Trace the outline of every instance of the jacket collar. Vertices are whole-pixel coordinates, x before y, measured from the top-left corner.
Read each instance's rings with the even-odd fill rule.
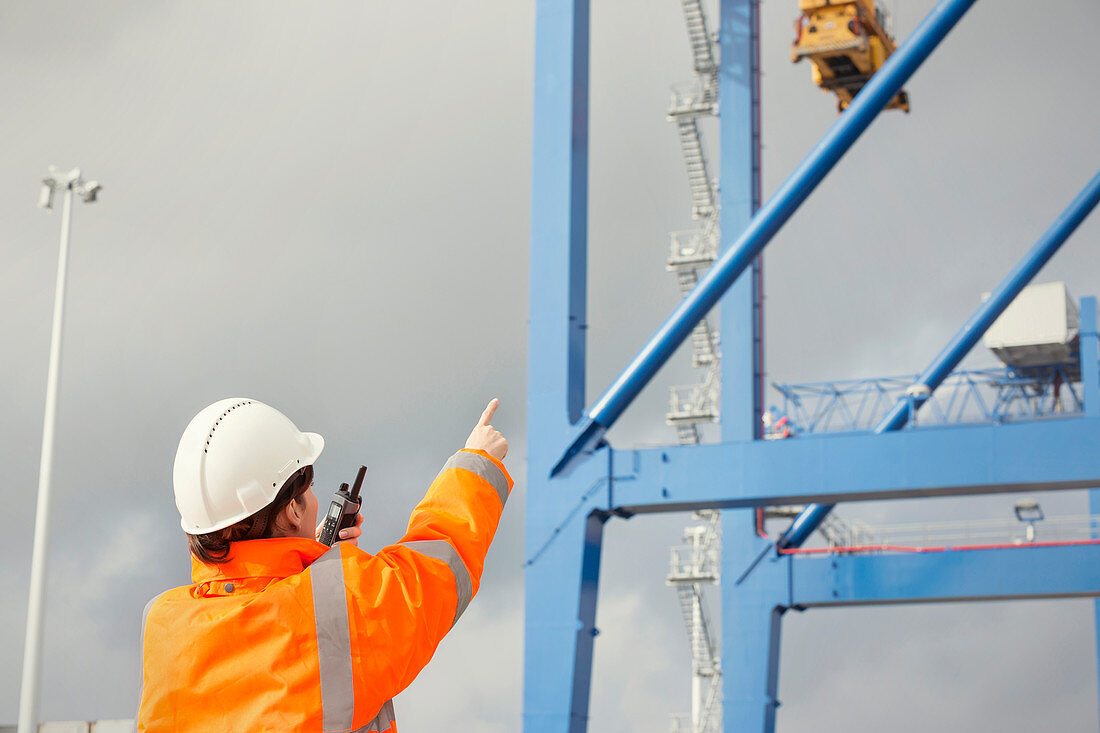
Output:
[[[277,538],[242,541],[232,543],[229,562],[209,565],[192,556],[192,580],[194,584],[229,579],[256,578],[284,578],[301,572],[330,548],[314,540],[296,537]]]

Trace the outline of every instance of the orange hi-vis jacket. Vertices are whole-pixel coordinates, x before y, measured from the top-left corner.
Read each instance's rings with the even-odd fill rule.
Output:
[[[330,548],[303,537],[234,542],[229,562],[211,566],[193,559],[193,584],[167,591],[148,604],[143,623],[142,695],[136,726],[138,731],[253,731],[396,732],[391,699],[412,682],[478,590],[483,564],[513,482],[503,465],[483,451],[462,450],[450,458],[412,514],[405,537],[374,556],[343,541]]]

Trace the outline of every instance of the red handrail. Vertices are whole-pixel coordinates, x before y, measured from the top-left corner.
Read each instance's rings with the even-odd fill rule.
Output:
[[[842,546],[823,548],[781,548],[777,551],[782,555],[803,555],[837,553],[880,552],[896,552],[919,553],[999,549],[1013,549],[1043,547],[1091,545],[1100,544],[1100,538],[1095,539],[1039,542],[1006,543],[918,547],[891,545],[864,545]]]

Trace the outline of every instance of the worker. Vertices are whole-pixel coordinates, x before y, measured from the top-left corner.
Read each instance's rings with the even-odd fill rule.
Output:
[[[141,701],[136,721],[137,731],[397,731],[391,699],[412,682],[477,592],[486,555],[514,482],[502,463],[508,440],[490,424],[499,400],[491,400],[461,450],[450,457],[413,512],[404,537],[373,555],[357,548],[362,516],[329,548],[315,539],[318,502],[311,489],[314,465],[325,443],[319,434],[301,432],[284,414],[254,399],[227,399],[201,410],[184,431],[175,458],[173,479],[176,502],[192,557],[192,584],[164,592],[146,606],[142,627]]]

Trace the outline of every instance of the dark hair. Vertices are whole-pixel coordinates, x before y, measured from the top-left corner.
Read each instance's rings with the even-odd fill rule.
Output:
[[[187,534],[188,547],[191,553],[202,562],[208,564],[223,564],[230,560],[231,543],[246,540],[271,538],[276,527],[274,519],[292,501],[300,501],[304,492],[310,488],[313,480],[313,469],[311,465],[299,470],[287,480],[269,505],[246,518],[228,527],[208,533],[195,535]]]

